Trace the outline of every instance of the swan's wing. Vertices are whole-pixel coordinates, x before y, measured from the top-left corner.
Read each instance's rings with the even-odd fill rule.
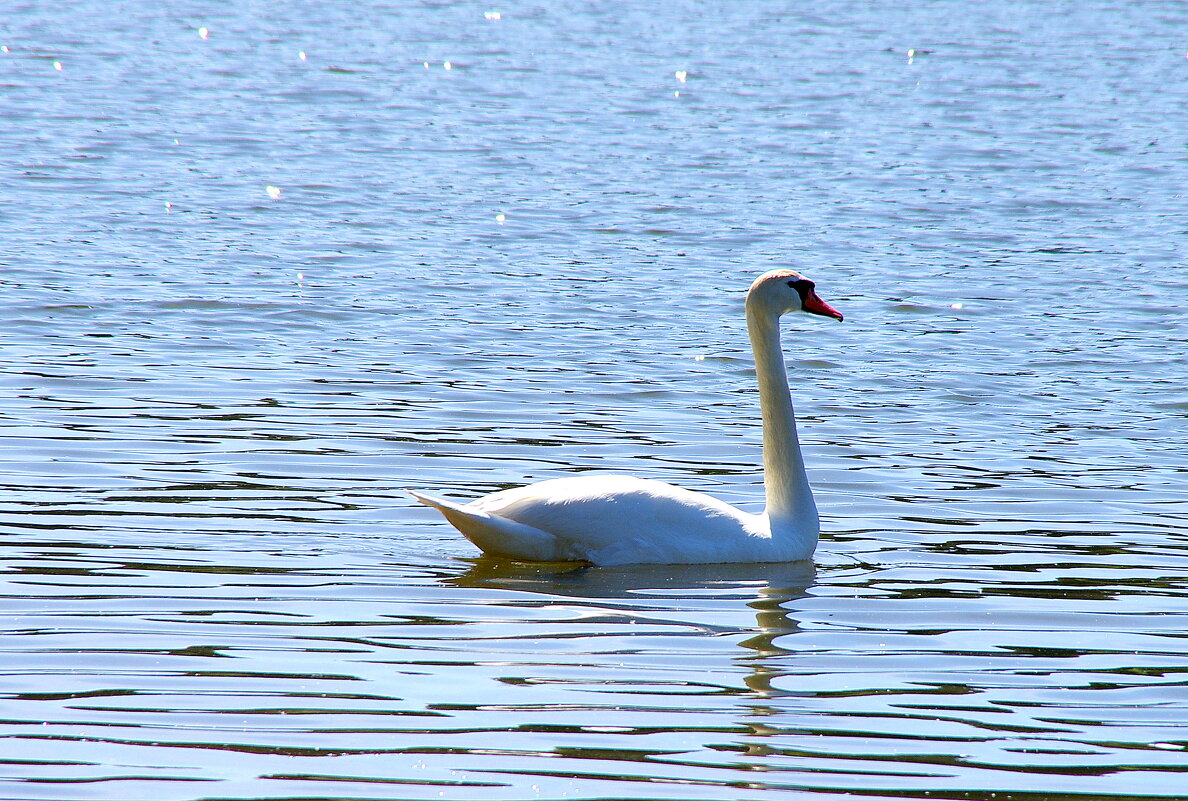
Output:
[[[473,501],[467,508],[546,532],[555,538],[557,558],[588,561],[600,565],[639,563],[667,563],[753,561],[769,560],[770,538],[763,533],[758,516],[748,515],[712,497],[653,480],[618,475],[571,476],[498,492]]]
[[[463,505],[421,494],[410,490],[410,494],[420,502],[437,510],[469,540],[486,553],[530,561],[565,561],[574,557],[562,555],[563,549],[555,536],[537,528]]]

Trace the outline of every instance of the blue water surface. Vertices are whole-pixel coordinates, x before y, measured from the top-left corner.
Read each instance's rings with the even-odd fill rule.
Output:
[[[16,4],[0,17],[0,568],[0,797],[7,799],[776,799],[1175,799],[1188,783],[1188,232],[1188,9],[1174,2],[572,2],[150,3]],[[761,507],[760,428],[741,300],[751,279],[777,265],[804,270],[847,321],[795,320],[784,326],[792,388],[824,531],[815,564],[594,569],[487,561],[405,487],[466,499],[507,486],[586,471],[629,472],[708,492],[752,511]]]

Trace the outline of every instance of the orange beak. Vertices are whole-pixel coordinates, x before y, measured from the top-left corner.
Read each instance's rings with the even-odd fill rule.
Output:
[[[833,318],[839,321],[843,321],[843,315],[827,303],[818,297],[814,290],[810,289],[803,301],[802,306],[803,311],[809,313]]]

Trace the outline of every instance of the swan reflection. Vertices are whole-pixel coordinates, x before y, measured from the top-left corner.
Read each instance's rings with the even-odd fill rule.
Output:
[[[733,655],[735,660],[748,662],[754,674],[746,681],[753,691],[770,692],[770,676],[781,671],[763,668],[763,660],[793,652],[779,641],[799,629],[784,604],[804,596],[816,577],[813,562],[664,566],[642,565],[613,568],[578,566],[568,563],[524,563],[480,557],[463,573],[443,579],[443,583],[457,587],[500,591],[500,605],[549,606],[583,606],[630,618],[630,622],[675,626],[685,632],[732,637],[745,652]]]

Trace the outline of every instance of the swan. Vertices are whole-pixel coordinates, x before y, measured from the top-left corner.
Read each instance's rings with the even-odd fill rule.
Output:
[[[710,496],[658,481],[623,475],[583,475],[554,479],[493,493],[463,504],[409,491],[418,501],[437,510],[485,554],[531,562],[582,562],[597,565],[792,562],[811,558],[819,537],[819,519],[802,458],[780,342],[779,318],[787,312],[801,312],[843,320],[843,315],[817,296],[814,283],[796,270],[776,269],[759,276],[750,286],[744,309],[755,362],[763,427],[763,460],[766,507],[762,514],[750,514]]]

